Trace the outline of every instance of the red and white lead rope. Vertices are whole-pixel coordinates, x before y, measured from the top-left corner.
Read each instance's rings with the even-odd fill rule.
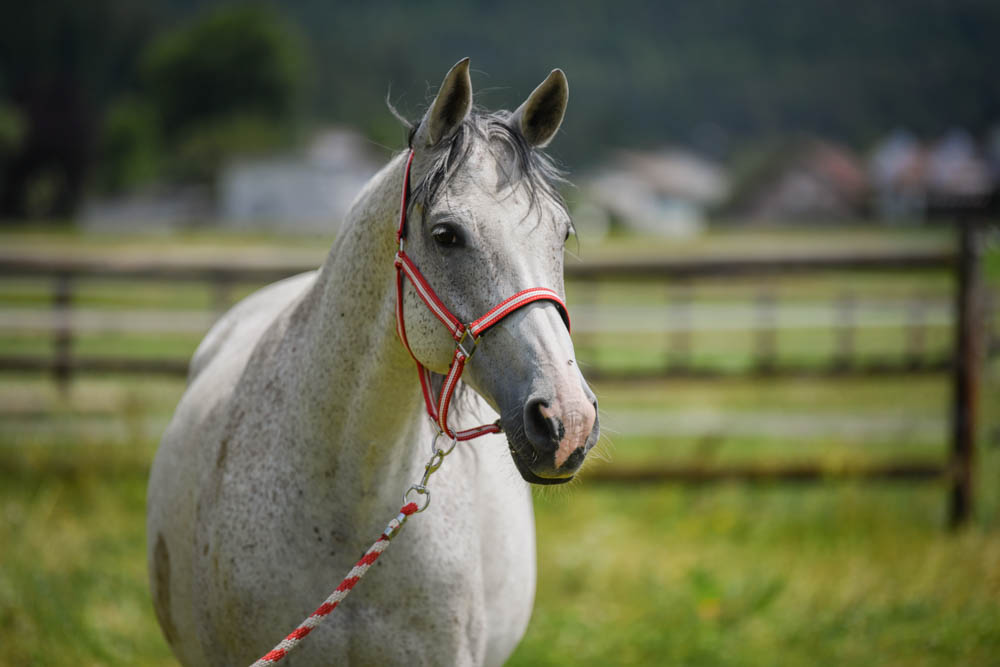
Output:
[[[412,502],[403,506],[396,518],[391,520],[382,534],[361,558],[328,598],[308,617],[269,652],[253,663],[250,667],[262,667],[276,663],[285,657],[317,626],[326,618],[351,591],[389,545],[392,538],[409,516],[418,511],[418,504]]]
[[[466,363],[484,333],[514,311],[536,301],[545,300],[556,303],[568,329],[570,322],[567,309],[560,296],[551,289],[539,287],[523,290],[502,301],[481,317],[465,325],[445,306],[404,249],[405,243],[410,171],[413,159],[412,149],[408,156],[404,173],[397,240],[399,247],[394,262],[397,274],[397,333],[416,364],[427,412],[439,429],[439,435],[445,435],[453,441],[449,450],[437,449],[435,437],[431,459],[426,465],[422,481],[408,489],[426,497],[422,508],[413,502],[405,504],[380,537],[356,564],[325,602],[273,649],[250,666],[261,667],[279,662],[326,618],[349,593],[388,546],[392,538],[411,515],[424,510],[429,505],[428,477],[439,468],[444,458],[454,449],[455,443],[503,430],[498,422],[455,432],[449,428],[447,419],[450,404]],[[412,353],[406,335],[403,308],[403,286],[404,276],[411,282],[424,304],[447,329],[456,343],[454,356],[436,401],[432,397],[431,382],[432,374]]]

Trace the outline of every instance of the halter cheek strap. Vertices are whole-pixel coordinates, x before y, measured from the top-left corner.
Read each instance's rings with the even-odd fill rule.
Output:
[[[412,149],[408,156],[404,173],[397,238],[399,246],[395,259],[397,296],[396,303],[397,333],[416,364],[427,411],[442,433],[456,440],[468,440],[490,433],[502,432],[499,421],[470,429],[454,432],[449,428],[447,419],[451,400],[466,363],[474,352],[483,334],[511,313],[536,301],[545,300],[555,302],[569,330],[570,322],[566,306],[558,294],[551,289],[540,287],[525,289],[503,300],[479,318],[467,324],[458,319],[443,303],[412,260],[405,252],[406,229],[410,171],[413,159]],[[406,335],[403,307],[403,289],[404,277],[409,280],[426,306],[450,333],[456,344],[452,360],[438,396],[434,399],[431,387],[431,373],[413,354]]]

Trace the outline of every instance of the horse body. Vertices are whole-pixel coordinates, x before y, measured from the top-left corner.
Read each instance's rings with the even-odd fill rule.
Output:
[[[151,471],[148,502],[148,550],[153,598],[161,628],[178,658],[187,666],[250,664],[314,609],[395,514],[409,485],[420,479],[436,431],[425,415],[411,359],[394,332],[395,287],[392,263],[404,158],[400,155],[363,189],[322,269],[274,284],[240,303],[213,328],[195,354],[188,388],[167,430]],[[516,439],[493,434],[458,447],[432,482],[433,508],[410,522],[355,594],[288,659],[286,664],[500,664],[510,655],[526,628],[533,600],[535,577],[534,530],[529,489],[512,458]],[[471,393],[461,420],[493,421],[509,400],[498,391],[481,390],[511,379],[511,367],[491,371],[491,355],[506,355],[518,332],[553,326],[560,319],[552,307],[530,307],[512,317],[509,342],[500,335],[484,349],[484,363],[470,366],[467,381],[489,401]],[[405,299],[412,350],[432,369],[440,371],[448,346],[409,290]],[[506,267],[520,280],[533,264],[516,255]],[[467,201],[456,209],[481,211],[500,206],[494,196],[480,203]],[[503,177],[495,164],[480,171],[495,183]],[[494,274],[479,277],[485,292],[499,280]],[[564,435],[545,431],[554,449]],[[564,413],[568,431],[582,419]],[[514,192],[504,206],[528,202]],[[485,157],[484,146],[471,146],[476,160]],[[433,107],[423,125],[434,128]],[[529,382],[536,395],[545,381]]]

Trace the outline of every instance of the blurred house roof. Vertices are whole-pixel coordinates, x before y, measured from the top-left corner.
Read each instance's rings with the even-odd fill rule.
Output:
[[[728,211],[738,217],[774,221],[830,221],[854,218],[862,214],[867,202],[868,178],[861,163],[849,148],[814,138],[806,138],[772,148],[761,155],[753,166],[747,169],[727,207]]]
[[[591,204],[624,225],[643,232],[665,235],[687,235],[699,231],[703,225],[706,209],[722,200],[728,191],[728,177],[721,167],[695,154],[675,148],[665,148],[657,151],[645,152],[631,150],[616,152],[610,161],[580,184]]]
[[[619,169],[638,179],[660,194],[704,205],[711,205],[719,202],[727,193],[728,185],[725,172],[721,167],[693,153],[673,148],[666,148],[655,152],[621,151],[617,156],[616,162]]]

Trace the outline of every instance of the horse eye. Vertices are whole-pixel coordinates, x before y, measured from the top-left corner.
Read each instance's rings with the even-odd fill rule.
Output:
[[[449,225],[441,224],[434,227],[431,233],[433,238],[437,244],[443,247],[454,247],[460,245],[460,239],[456,230]]]

